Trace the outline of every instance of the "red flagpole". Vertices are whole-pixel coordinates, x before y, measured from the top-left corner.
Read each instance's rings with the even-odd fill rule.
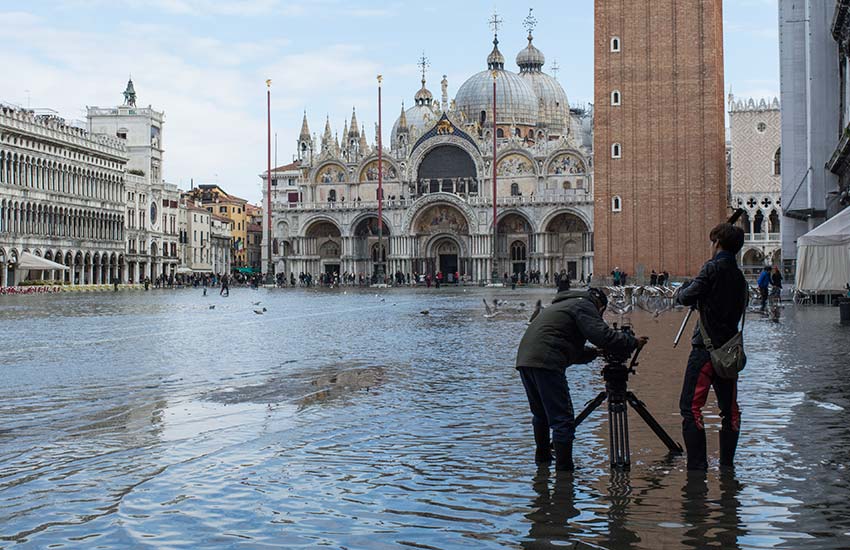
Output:
[[[271,80],[266,80],[267,86],[267,128],[268,132],[267,137],[267,199],[266,203],[268,227],[267,240],[268,261],[267,270],[267,277],[273,277],[272,240],[272,217],[271,213],[272,209],[271,182],[271,128],[270,105],[270,90]]]
[[[378,282],[379,285],[384,283],[385,272],[383,264],[384,259],[383,244],[383,228],[382,207],[383,201],[382,178],[382,134],[381,91],[382,75],[378,75],[378,134],[377,138],[378,154],[378,217],[379,239],[378,262],[378,274],[381,278]]]
[[[497,207],[496,203],[497,193],[497,142],[496,138],[497,134],[496,111],[497,106],[496,95],[496,85],[497,73],[494,69],[493,74],[493,153],[492,184],[493,188],[492,192],[493,208],[493,260],[492,273],[495,274],[492,282],[496,283],[498,274],[497,267],[497,246],[498,242],[497,233]]]

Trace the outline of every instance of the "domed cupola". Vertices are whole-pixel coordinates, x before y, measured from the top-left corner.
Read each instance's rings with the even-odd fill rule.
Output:
[[[414,105],[410,109],[404,110],[394,124],[391,135],[391,144],[397,144],[399,132],[404,128],[404,132],[409,132],[412,140],[429,129],[438,121],[439,117],[437,106],[434,102],[433,95],[426,87],[426,71],[430,64],[423,52],[418,64],[421,70],[421,87],[414,96]]]
[[[494,47],[487,59],[488,69],[472,76],[461,85],[455,99],[456,108],[462,112],[467,120],[476,122],[482,127],[493,125],[493,82],[496,81],[496,125],[507,126],[526,127],[537,126],[538,98],[531,86],[518,74],[504,69],[504,57],[498,49],[498,39],[496,34],[493,41]],[[498,27],[499,20],[494,16],[494,27]]]
[[[540,103],[538,110],[538,121],[540,126],[547,126],[550,130],[550,135],[566,135],[570,124],[569,107],[567,95],[560,83],[553,77],[543,72],[542,68],[545,63],[544,53],[533,45],[533,31],[537,22],[529,9],[529,16],[523,21],[528,33],[528,46],[518,53],[516,61],[520,69],[520,75],[532,88]]]

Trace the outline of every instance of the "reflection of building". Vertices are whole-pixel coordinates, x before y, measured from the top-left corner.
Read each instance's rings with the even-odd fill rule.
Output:
[[[248,265],[247,241],[248,218],[246,209],[247,201],[227,193],[215,183],[207,185],[200,185],[189,191],[187,195],[196,201],[200,202],[209,212],[230,219],[232,223],[231,230],[232,261],[234,267],[244,267]]]
[[[493,73],[497,85],[496,134],[498,145],[498,272],[569,270],[574,279],[593,271],[592,228],[593,172],[589,133],[591,111],[570,111],[565,91],[555,79],[544,72],[545,55],[533,45],[533,21],[529,20],[528,46],[517,55],[519,74],[507,70],[496,39],[485,70],[470,77],[460,88],[454,101],[449,101],[445,76],[438,101],[425,86],[426,59],[422,63],[422,80],[411,107],[402,109],[392,129],[389,146],[382,155],[385,251],[379,251],[377,228],[378,152],[368,142],[354,112],[340,137],[332,133],[330,122],[326,121],[320,144],[311,136],[305,116],[298,139],[298,163],[274,170],[272,193],[273,213],[273,259],[276,272],[293,273],[341,272],[372,274],[377,260],[386,255],[388,272],[453,273],[468,275],[474,280],[489,279],[492,268]],[[297,186],[280,184],[284,174],[299,170]]]
[[[785,214],[782,229],[782,252],[788,271],[796,268],[797,239],[850,205],[850,81],[850,3],[846,0],[779,0],[781,83],[783,127],[782,144],[782,197]]]
[[[757,270],[767,263],[779,265],[781,261],[780,219],[782,214],[780,197],[781,193],[781,119],[779,102],[775,99],[769,103],[762,99],[757,103],[753,100],[736,100],[729,94],[729,113],[731,133],[731,203],[733,207],[744,208],[747,212],[739,222],[746,232],[745,246],[742,250],[741,264],[745,270]]]
[[[618,267],[644,281],[651,270],[667,270],[674,275],[695,274],[709,254],[708,237],[711,227],[725,219],[726,207],[722,12],[720,0],[637,0],[623,1],[595,0],[595,220],[596,266],[603,275]]]
[[[26,273],[13,270],[24,251],[67,266],[71,270],[29,274],[37,278],[83,284],[110,283],[113,277],[121,277],[124,272],[124,169],[127,162],[127,148],[122,140],[93,134],[69,125],[54,115],[37,115],[32,111],[0,106],[0,286],[14,286]]]
[[[149,107],[137,108],[134,86],[130,79],[124,92],[124,104],[115,108],[88,107],[87,112],[89,131],[116,137],[125,141],[128,157],[125,194],[126,270],[125,279],[138,282],[149,276],[153,281],[157,276],[174,274],[178,263],[178,208],[179,192],[175,186],[164,182],[162,176],[163,152],[162,134],[163,114]]]

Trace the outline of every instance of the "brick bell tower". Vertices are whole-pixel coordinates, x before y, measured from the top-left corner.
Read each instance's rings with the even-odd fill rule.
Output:
[[[722,0],[595,0],[595,55],[594,202],[595,275],[607,278],[616,266],[627,272],[634,283],[644,282],[651,270],[668,270],[672,276],[693,276],[710,255],[708,235],[712,227],[726,218],[727,206],[722,18]]]

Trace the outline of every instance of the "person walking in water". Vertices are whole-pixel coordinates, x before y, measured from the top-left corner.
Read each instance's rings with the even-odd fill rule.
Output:
[[[757,284],[759,289],[761,301],[761,310],[763,314],[765,312],[769,293],[769,287],[771,279],[769,266],[764,266],[757,280]]]
[[[220,296],[229,297],[229,278],[226,274],[221,277],[221,283]]]

